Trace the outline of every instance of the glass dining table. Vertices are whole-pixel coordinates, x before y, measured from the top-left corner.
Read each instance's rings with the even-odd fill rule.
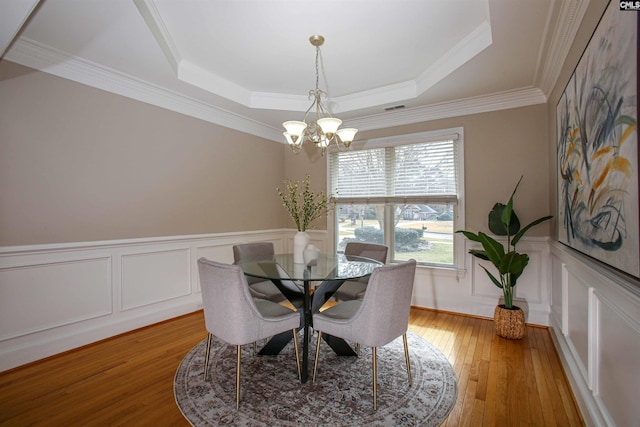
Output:
[[[293,254],[279,254],[266,258],[242,260],[237,263],[241,268],[246,276],[254,277],[272,281],[301,315],[300,327],[304,332],[301,369],[301,382],[305,383],[308,379],[309,329],[312,325],[312,313],[318,312],[345,280],[353,280],[370,276],[374,269],[384,264],[372,259],[338,253],[339,254],[320,254],[317,260],[309,265],[293,263]],[[260,351],[259,355],[276,355],[293,339],[292,332],[285,332],[271,338]],[[338,356],[356,356],[355,351],[343,339],[323,334],[323,338]],[[312,289],[312,282],[321,282]]]

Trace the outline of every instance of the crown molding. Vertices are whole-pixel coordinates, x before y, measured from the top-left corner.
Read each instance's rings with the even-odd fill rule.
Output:
[[[208,92],[230,100],[250,108],[251,92],[243,87],[221,77],[189,61],[183,59],[178,65],[178,69],[177,78],[181,81],[200,88]]]
[[[559,15],[550,40],[551,40],[547,55],[539,67],[542,71],[537,75],[536,84],[544,93],[548,97],[555,86],[572,44],[583,19],[590,2],[590,0],[571,0],[569,1],[561,1]],[[552,9],[549,14],[553,13]]]
[[[345,96],[331,98],[332,111],[337,114],[374,106],[378,106],[391,104],[409,99],[415,99],[418,94],[415,80],[385,86]]]
[[[309,105],[309,97],[280,93],[254,92],[198,66],[180,55],[179,50],[164,22],[154,0],[134,0],[135,4],[175,73],[178,79],[212,93],[247,107],[257,109],[297,111],[306,111]],[[383,105],[415,98],[492,44],[491,26],[488,21],[483,21],[480,25],[420,75],[417,79],[390,85],[374,89],[331,98],[332,111],[337,114],[375,106]]]
[[[272,127],[196,99],[188,97],[99,64],[71,56],[65,53],[25,38],[20,38],[6,55],[6,59],[22,65],[83,84],[193,117],[212,123],[271,140],[281,142],[282,136],[280,131]]]
[[[152,0],[133,0],[133,1],[158,44],[174,72],[178,74],[180,61],[182,61],[182,57],[165,24],[161,17],[159,12],[155,4]]]
[[[183,114],[246,133],[281,143],[285,143],[280,130],[257,121],[166,89],[93,62],[79,59],[52,48],[21,37],[8,53],[6,58],[16,63],[83,84]],[[525,88],[482,96],[377,114],[344,121],[350,126],[356,127],[361,130],[370,130],[422,122],[439,119],[547,103],[547,98],[539,88],[527,87]]]
[[[470,33],[454,47],[448,51],[418,77],[416,81],[417,91],[418,95],[423,93],[444,78],[451,74],[465,63],[472,59],[485,49],[492,45],[493,41],[492,36],[492,29],[489,21],[484,21],[479,26]]]
[[[492,44],[491,25],[485,21],[477,28],[439,59],[416,79],[344,96],[332,98],[333,110],[337,114],[380,105],[390,104],[416,98],[427,90]]]
[[[348,126],[352,126],[362,130],[371,130],[423,122],[440,119],[501,110],[546,103],[548,99],[540,89],[531,87],[524,88],[453,101],[434,104],[422,107],[412,108],[377,114],[346,121]]]

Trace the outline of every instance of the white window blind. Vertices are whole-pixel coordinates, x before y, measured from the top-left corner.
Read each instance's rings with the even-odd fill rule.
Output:
[[[330,154],[330,165],[331,183],[336,203],[457,203],[457,170],[455,137],[444,140],[358,150],[359,151],[338,152]]]

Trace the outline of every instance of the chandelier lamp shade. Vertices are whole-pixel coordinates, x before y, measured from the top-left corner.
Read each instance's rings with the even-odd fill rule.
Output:
[[[322,103],[322,98],[327,98],[327,93],[319,89],[319,69],[320,47],[324,42],[324,37],[320,35],[314,35],[309,38],[310,42],[316,49],[316,58],[315,62],[316,80],[315,89],[309,91],[309,99],[313,101],[306,111],[302,121],[287,121],[282,124],[286,130],[283,134],[290,146],[296,154],[300,152],[304,141],[306,140],[311,142],[321,149],[321,154],[324,155],[328,147],[333,144],[341,151],[348,149],[358,130],[354,128],[339,128],[343,121],[331,115],[329,109]],[[315,109],[315,121],[308,122],[307,120],[309,115]]]

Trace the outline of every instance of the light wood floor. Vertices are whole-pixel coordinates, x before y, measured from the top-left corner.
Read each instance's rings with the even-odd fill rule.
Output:
[[[189,426],[174,402],[173,377],[178,365],[186,353],[206,336],[202,311],[135,331],[0,374],[0,426]],[[409,329],[431,341],[446,355],[454,367],[458,380],[458,399],[444,426],[578,426],[583,424],[548,331],[543,328],[529,327],[523,340],[507,340],[494,335],[492,321],[412,308]]]

